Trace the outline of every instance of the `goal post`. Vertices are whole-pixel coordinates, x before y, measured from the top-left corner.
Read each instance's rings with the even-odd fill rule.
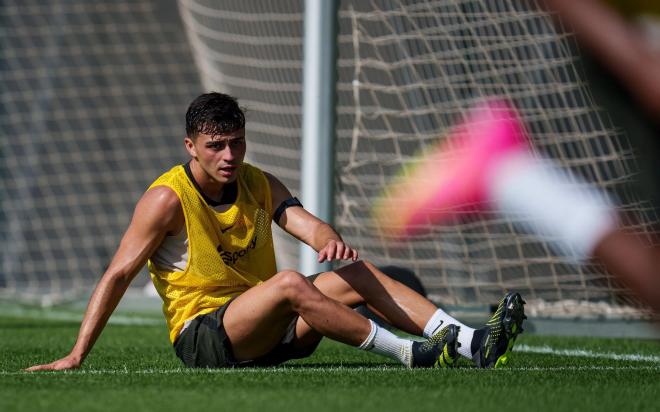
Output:
[[[334,221],[334,171],[335,107],[336,51],[337,29],[336,18],[338,1],[334,0],[305,0],[305,7],[303,91],[301,170],[301,187],[303,204],[307,210],[324,221],[332,225]],[[300,271],[308,275],[331,270],[330,262],[318,263],[318,255],[312,248],[301,242],[300,247]]]

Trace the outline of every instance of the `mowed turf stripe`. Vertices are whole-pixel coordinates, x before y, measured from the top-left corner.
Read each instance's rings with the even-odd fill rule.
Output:
[[[64,311],[31,309],[19,308],[3,308],[2,317],[10,317],[22,319],[27,319],[44,320],[81,322],[84,314]],[[113,314],[108,321],[109,324],[126,325],[165,325],[164,318],[132,316],[128,315]]]
[[[568,357],[579,357],[603,359],[622,361],[634,361],[660,363],[660,356],[651,355],[629,354],[607,353],[602,353],[581,349],[558,349],[547,346],[532,346],[521,344],[520,345],[516,345],[514,351],[524,353],[547,354]]]
[[[52,374],[89,375],[150,375],[187,374],[191,375],[218,374],[224,375],[251,373],[269,373],[304,372],[343,373],[350,372],[394,372],[399,373],[409,371],[401,367],[384,367],[380,366],[370,367],[303,367],[293,368],[282,367],[276,368],[248,368],[226,369],[187,369],[183,368],[167,369],[146,369],[140,370],[118,369],[104,369],[74,370],[59,372],[48,371],[44,372],[0,371],[0,376],[17,375],[30,376],[28,375],[41,376]],[[660,370],[660,365],[654,366],[569,366],[547,367],[521,367],[492,369],[488,371],[498,372],[505,371],[537,372],[550,371],[612,371],[629,370],[633,371],[652,370]],[[453,371],[460,371],[481,370],[476,368],[460,368]]]

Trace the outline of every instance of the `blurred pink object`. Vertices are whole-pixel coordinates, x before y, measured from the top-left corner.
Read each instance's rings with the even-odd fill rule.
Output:
[[[386,197],[377,207],[376,217],[380,223],[394,228],[400,237],[410,235],[432,223],[444,223],[460,212],[468,210],[473,211],[485,205],[489,200],[487,177],[501,160],[528,147],[523,127],[515,111],[510,104],[501,99],[493,99],[480,104],[471,110],[466,121],[451,130],[445,140],[430,154],[420,159],[409,174],[400,178],[395,184],[391,195]]]

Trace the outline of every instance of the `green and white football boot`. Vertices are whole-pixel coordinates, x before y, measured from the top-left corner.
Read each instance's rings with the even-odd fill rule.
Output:
[[[412,361],[411,368],[421,367],[448,368],[454,367],[459,356],[458,351],[458,339],[459,327],[453,324],[446,326],[427,340],[422,342],[413,342],[412,351]]]
[[[494,314],[484,327],[476,330],[473,337],[471,350],[473,354],[472,359],[476,366],[482,368],[498,368],[508,364],[515,340],[519,334],[523,332],[523,321],[527,318],[524,313],[524,308],[525,302],[519,293],[515,292],[508,292],[500,302]]]

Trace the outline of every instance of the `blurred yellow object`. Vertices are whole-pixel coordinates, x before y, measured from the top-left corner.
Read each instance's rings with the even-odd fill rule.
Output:
[[[652,16],[660,20],[660,1],[656,0],[604,0],[604,2],[628,18],[635,19],[644,16]]]

